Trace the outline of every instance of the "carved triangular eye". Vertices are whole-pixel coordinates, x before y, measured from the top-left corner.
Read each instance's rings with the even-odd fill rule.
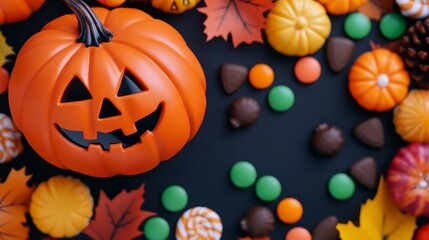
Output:
[[[118,97],[125,96],[140,92],[148,90],[146,88],[142,86],[143,85],[136,80],[136,79],[130,72],[126,71],[123,76],[122,81],[120,87],[118,91]]]
[[[178,9],[176,2],[174,1],[171,6],[171,10],[173,11],[177,11]]]
[[[63,94],[61,101],[63,103],[80,101],[92,99],[92,96],[89,91],[86,87],[78,77],[74,77],[70,82],[66,88]]]

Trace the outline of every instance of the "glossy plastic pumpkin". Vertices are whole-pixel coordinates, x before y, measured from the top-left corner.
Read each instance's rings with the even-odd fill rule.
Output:
[[[339,15],[346,14],[355,11],[369,0],[317,0],[321,3],[322,3],[330,14]]]
[[[96,0],[100,3],[106,6],[111,7],[116,7],[121,5],[127,0]]]
[[[200,0],[151,0],[151,2],[152,6],[163,11],[163,12],[170,13],[179,14],[184,12],[193,8],[197,5]]]
[[[393,121],[395,126],[396,132],[401,136],[404,141],[411,142],[429,143],[429,90],[412,90],[400,105],[395,109]]]
[[[425,144],[413,143],[399,150],[398,154],[393,159],[388,169],[386,182],[391,198],[395,205],[403,211],[410,214],[420,216],[429,216],[429,144]]]
[[[377,49],[370,52],[366,52],[359,57],[353,65],[349,73],[349,89],[351,94],[360,106],[368,110],[381,112],[386,111],[391,109],[403,100],[407,95],[410,82],[410,77],[404,66],[402,59],[397,54],[386,49]]]
[[[140,10],[128,8],[117,8],[111,11],[103,8],[94,8],[94,13],[82,0],[64,0],[79,18],[72,14],[63,16],[49,23],[26,43],[18,54],[14,70],[11,76],[9,90],[9,101],[11,112],[16,124],[31,145],[41,157],[58,167],[68,169],[92,176],[107,177],[119,174],[132,175],[148,171],[156,167],[159,163],[172,157],[195,135],[203,120],[206,104],[205,92],[206,86],[203,70],[198,61],[179,33],[163,21],[156,20]]]
[[[21,21],[27,19],[31,14],[39,9],[46,0],[0,0],[0,25],[8,23],[12,23]]]
[[[265,31],[270,45],[277,51],[283,54],[291,56],[303,56],[314,53],[322,47],[331,30],[331,23],[323,6],[319,3],[313,0],[279,0],[268,14],[267,19],[266,27]]]
[[[88,187],[79,180],[70,177],[56,176],[38,185],[31,198],[30,211],[33,221],[36,226],[40,231],[56,238],[73,237],[77,235],[88,226],[93,213],[94,202]]]

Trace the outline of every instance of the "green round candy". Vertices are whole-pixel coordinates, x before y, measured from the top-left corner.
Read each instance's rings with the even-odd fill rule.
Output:
[[[260,177],[256,183],[256,195],[263,201],[269,202],[272,201],[276,200],[280,195],[282,190],[281,184],[278,179],[272,176],[267,175],[267,176]]]
[[[352,178],[348,175],[344,173],[338,173],[331,177],[330,181],[329,182],[329,191],[332,197],[333,197],[338,200],[346,200],[350,198],[354,194],[355,190],[355,184]]]
[[[294,93],[290,88],[286,86],[281,85],[275,87],[271,89],[268,95],[268,103],[271,108],[276,111],[280,112],[284,112],[288,110],[293,106],[295,101],[295,97]]]
[[[188,202],[188,195],[186,191],[183,187],[177,185],[173,185],[168,187],[163,191],[161,199],[163,205],[168,211],[173,212],[178,212],[184,209],[186,206]]]
[[[251,186],[255,183],[257,175],[257,172],[255,168],[251,163],[243,161],[234,164],[230,171],[230,177],[232,182],[236,187],[243,188],[247,188]]]
[[[167,221],[164,219],[160,217],[153,217],[146,221],[144,225],[144,229],[143,230],[145,235],[148,240],[165,240],[169,237],[170,231],[170,227]]]
[[[362,39],[369,35],[370,32],[372,27],[370,19],[365,15],[361,13],[357,12],[354,13],[350,14],[349,14],[346,19],[344,25],[344,29],[346,33],[350,38],[355,39],[357,40]]]
[[[383,36],[388,39],[396,39],[402,36],[405,32],[407,27],[406,22],[403,16],[399,14],[395,13],[389,13],[384,15],[380,21],[380,30]]]

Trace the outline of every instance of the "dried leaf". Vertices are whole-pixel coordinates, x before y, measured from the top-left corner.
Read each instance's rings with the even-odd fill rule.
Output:
[[[360,217],[360,222],[359,227],[354,224],[350,221],[346,224],[338,224],[337,229],[340,233],[340,238],[343,240],[360,240],[364,239],[379,240],[399,240],[412,239],[413,233],[417,226],[416,223],[416,217],[407,214],[403,214],[397,207],[395,207],[391,200],[383,178],[380,178],[377,194],[373,200],[369,199],[361,208]]]
[[[393,12],[394,10],[394,0],[368,0],[367,2],[358,9],[358,11],[366,15],[371,19],[373,19],[379,21],[384,13]]]
[[[394,52],[399,53],[400,40],[397,40],[389,42],[382,44],[378,44],[376,43],[372,40],[370,40],[370,46],[372,50],[378,49],[380,48],[384,48]]]
[[[15,54],[12,47],[7,44],[6,39],[2,32],[0,30],[0,67],[1,67],[10,60],[7,59],[7,58],[9,55],[13,55]]]
[[[236,47],[242,43],[246,43],[249,44],[255,42],[263,42],[262,34],[261,30],[265,28],[265,24],[266,20],[263,14],[274,6],[273,2],[270,0],[206,0],[205,2],[207,7],[199,8],[197,9],[208,16],[204,23],[205,27],[204,33],[207,35],[207,41],[209,41],[215,37],[221,37],[227,42],[229,34],[231,34],[234,47]]]
[[[20,170],[16,170],[12,169],[4,183],[0,184],[0,239],[5,240],[14,239],[28,239],[29,235],[29,229],[26,225],[26,218],[25,214],[28,212],[29,202],[34,188],[26,185],[31,176],[25,174],[25,167]]]
[[[123,191],[112,199],[109,199],[105,193],[101,191],[98,205],[95,211],[95,218],[91,221],[89,226],[83,232],[94,239],[103,240],[114,240],[133,239],[143,234],[139,229],[142,222],[146,219],[156,214],[155,213],[144,211],[140,209],[144,201],[143,195],[144,193],[144,184],[138,189],[129,192]]]

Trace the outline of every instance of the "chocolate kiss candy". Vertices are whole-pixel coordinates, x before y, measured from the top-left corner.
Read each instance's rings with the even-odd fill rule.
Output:
[[[245,67],[241,65],[235,64],[223,64],[220,69],[221,73],[221,81],[224,89],[226,93],[231,94],[235,92],[242,86],[246,79],[248,74],[248,69]]]
[[[341,37],[331,37],[328,41],[326,46],[326,50],[328,62],[331,69],[335,72],[339,72],[343,70],[350,60],[353,54],[355,47],[355,45],[353,41],[349,39]]]
[[[264,207],[257,206],[250,209],[245,215],[243,219],[240,223],[241,229],[253,237],[263,237],[267,236],[274,230],[274,226],[275,220],[273,215],[271,211]]]
[[[236,128],[248,126],[256,122],[259,117],[260,112],[260,108],[259,103],[255,99],[248,97],[239,97],[232,102],[230,106],[230,123]]]
[[[375,161],[372,157],[367,157],[358,161],[351,166],[349,172],[352,177],[358,182],[367,188],[372,189],[376,189],[378,177],[377,176],[377,165]]]
[[[337,223],[338,225],[338,221],[337,217],[333,216],[329,216],[318,223],[312,232],[312,240],[335,240],[339,239],[339,234],[336,228]]]
[[[384,145],[384,129],[382,123],[380,119],[376,117],[363,121],[354,128],[354,133],[357,139],[361,141],[363,143],[371,147],[376,148],[382,148]]]

